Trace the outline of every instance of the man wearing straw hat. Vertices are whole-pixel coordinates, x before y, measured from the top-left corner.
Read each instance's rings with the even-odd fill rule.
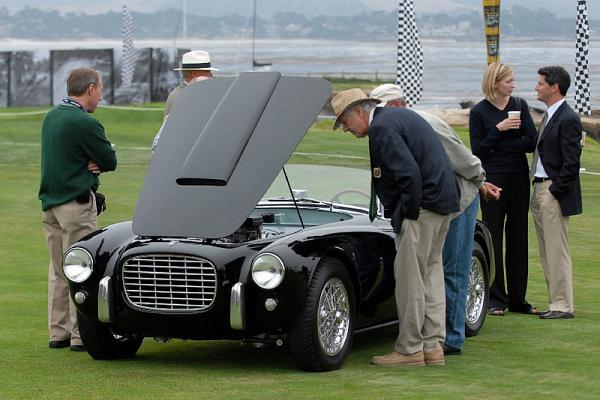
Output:
[[[459,211],[459,197],[460,191],[447,155],[436,133],[424,119],[409,109],[375,107],[379,100],[368,98],[360,88],[344,90],[332,98],[331,102],[336,118],[333,129],[343,126],[344,131],[351,131],[358,139],[368,135],[373,187],[385,208],[391,213],[391,222],[396,234],[396,256],[394,264],[396,306],[399,318],[399,334],[393,351],[386,355],[373,357],[371,363],[377,365],[400,366],[445,365],[442,345],[445,339],[445,306],[444,279],[442,265],[442,248],[450,220],[450,214]]]
[[[211,67],[209,52],[198,50],[188,52],[183,55],[181,67],[174,69],[182,71],[183,79],[180,85],[170,92],[164,106],[163,118],[163,123],[154,138],[151,147],[152,154],[156,149],[168,116],[171,111],[175,99],[184,88],[193,83],[213,78],[212,71],[218,71],[218,69]]]
[[[182,71],[183,80],[179,86],[178,86],[170,92],[166,101],[164,109],[164,117],[166,118],[171,110],[175,99],[181,91],[184,88],[193,81],[195,81],[214,78],[213,77],[212,71],[218,71],[218,69],[212,67],[209,53],[201,50],[186,52],[182,58],[182,63],[180,68],[174,69],[177,70]]]

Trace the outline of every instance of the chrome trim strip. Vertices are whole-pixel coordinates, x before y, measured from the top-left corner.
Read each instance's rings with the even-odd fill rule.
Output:
[[[244,297],[244,283],[238,282],[233,286],[231,291],[230,306],[230,325],[232,329],[239,330],[245,330],[245,322],[244,303],[243,305]]]
[[[354,332],[355,334],[367,332],[373,330],[389,327],[398,324],[398,320],[394,320],[392,321],[384,322],[376,325],[358,329],[357,328]]]
[[[100,322],[108,323],[112,322],[112,293],[110,289],[111,283],[111,278],[108,276],[103,277],[99,282],[98,297],[98,318]]]

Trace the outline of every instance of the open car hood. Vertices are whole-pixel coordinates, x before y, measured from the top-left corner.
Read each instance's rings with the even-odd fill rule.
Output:
[[[236,231],[250,214],[297,146],[317,116],[331,93],[331,83],[319,78],[284,77],[279,72],[250,72],[241,74],[236,78],[220,78],[191,84],[180,93],[165,124],[138,200],[133,221],[133,230],[137,235],[151,236],[218,238],[227,236]]]

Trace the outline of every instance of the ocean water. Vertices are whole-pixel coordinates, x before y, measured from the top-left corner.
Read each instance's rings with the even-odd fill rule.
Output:
[[[314,40],[258,40],[255,44],[255,61],[272,63],[272,69],[287,75],[310,76],[336,76],[383,79],[390,82],[394,82],[396,67],[396,42],[369,42]],[[422,40],[424,55],[424,70],[422,100],[418,107],[459,108],[459,102],[465,100],[479,101],[482,97],[481,80],[486,64],[486,56],[483,38],[464,41],[445,39],[428,39]],[[575,41],[563,40],[515,40],[502,38],[500,49],[502,61],[513,68],[516,78],[516,89],[514,94],[527,100],[531,106],[544,108],[543,104],[535,99],[536,72],[539,67],[547,65],[562,65],[570,72],[573,82],[567,97],[569,103],[574,104]],[[224,76],[234,75],[251,69],[252,45],[249,40],[154,40],[134,41],[135,47],[175,47],[208,50],[211,55],[213,65],[221,70],[217,74]],[[121,47],[120,41],[96,40],[73,42],[53,42],[12,40],[0,42],[0,51],[48,49],[101,48]],[[589,65],[591,80],[591,97],[593,109],[600,108],[600,55],[591,43]]]

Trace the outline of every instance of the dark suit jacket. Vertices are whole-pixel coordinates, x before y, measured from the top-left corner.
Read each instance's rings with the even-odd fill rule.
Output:
[[[576,215],[582,213],[582,200],[579,176],[581,149],[582,127],[579,117],[565,101],[558,109],[547,123],[537,146],[540,158],[545,170],[552,182],[549,190],[559,202],[564,216]]]
[[[403,219],[418,219],[420,207],[445,215],[459,211],[460,190],[452,166],[437,134],[423,118],[411,110],[398,108],[376,108],[373,119],[368,131],[372,175],[376,193],[386,209],[392,210],[391,221],[395,231],[399,232]]]

